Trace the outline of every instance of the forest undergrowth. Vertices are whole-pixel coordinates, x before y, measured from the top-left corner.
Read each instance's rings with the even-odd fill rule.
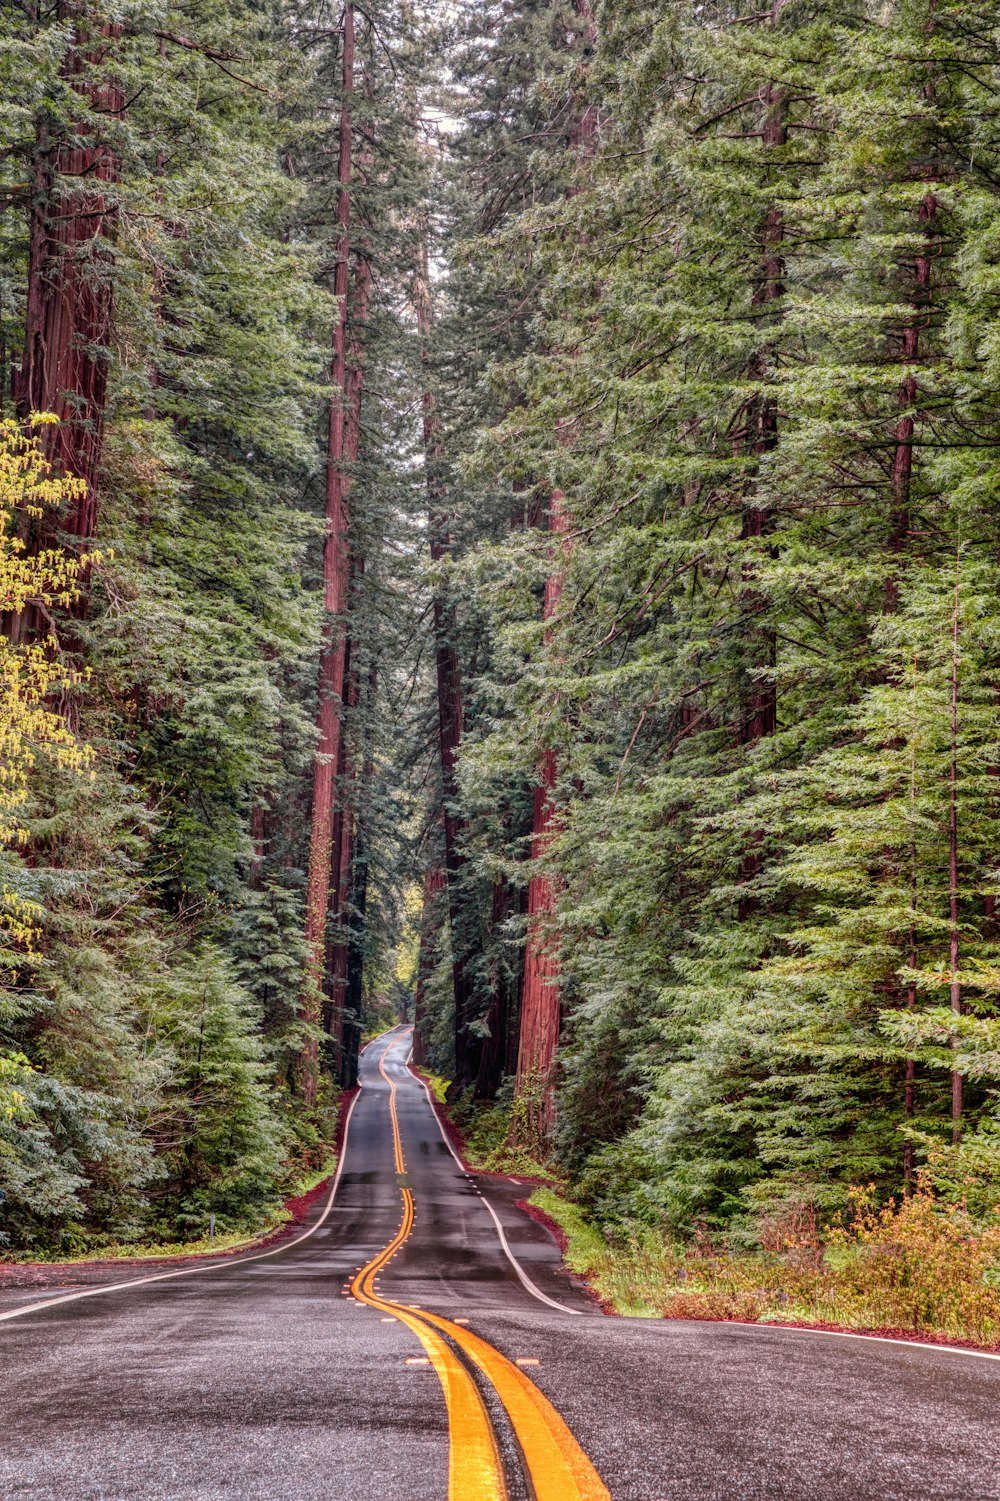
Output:
[[[651,1230],[607,1236],[575,1205],[551,1188],[537,1188],[529,1202],[557,1224],[565,1240],[565,1259],[570,1270],[587,1278],[602,1303],[619,1315],[835,1326],[846,1329],[946,1339],[1000,1348],[1000,1221],[985,1225],[970,1215],[967,1205],[942,1199],[925,1176],[912,1196],[900,1203],[878,1204],[871,1189],[857,1189],[843,1221],[822,1229],[811,1213],[793,1212],[762,1227],[759,1248],[742,1249],[703,1234],[682,1245]]]
[[[623,1316],[820,1326],[1000,1349],[1000,1207],[993,1200],[992,1175],[954,1151],[933,1152],[910,1197],[881,1201],[873,1184],[851,1189],[847,1209],[824,1219],[809,1202],[792,1203],[731,1234],[699,1226],[690,1237],[671,1236],[658,1227],[602,1223],[571,1197],[572,1186],[559,1166],[515,1145],[512,1101],[477,1103],[454,1091],[447,1078],[423,1075],[462,1145],[464,1160],[475,1170],[542,1180],[527,1202],[558,1235],[567,1269],[586,1280],[605,1310]]]
[[[418,1070],[418,1074],[426,1083],[454,1136],[460,1144],[464,1161],[475,1171],[540,1180],[561,1185],[562,1179],[552,1166],[541,1161],[537,1153],[517,1143],[516,1134],[510,1129],[517,1109],[513,1096],[513,1080],[509,1081],[492,1102],[475,1101],[471,1090],[455,1090],[453,1082],[440,1075]]]

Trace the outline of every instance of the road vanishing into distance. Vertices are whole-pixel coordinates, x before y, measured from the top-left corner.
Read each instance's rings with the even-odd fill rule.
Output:
[[[0,1295],[0,1496],[3,1501],[504,1501],[868,1501],[1000,1498],[1000,1360],[909,1345],[763,1327],[605,1317],[567,1280],[548,1234],[516,1207],[518,1185],[466,1173],[443,1137],[425,1089],[405,1066],[410,1034],[400,1028],[367,1047],[334,1193],[321,1199],[296,1238],[277,1248],[164,1272],[132,1265],[70,1289],[9,1288]]]

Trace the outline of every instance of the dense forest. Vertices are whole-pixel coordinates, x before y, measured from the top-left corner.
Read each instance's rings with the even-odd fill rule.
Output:
[[[362,1036],[408,1014],[418,1063],[448,1081],[455,1107],[501,1118],[509,1152],[552,1163],[585,1211],[606,1228],[755,1239],[783,1215],[836,1216],[859,1184],[885,1203],[926,1183],[959,1184],[985,1214],[1000,1197],[1000,32],[984,0],[778,0],[768,9],[672,0],[469,0],[426,7],[403,0],[0,0],[0,909],[4,918],[0,1004],[0,1251],[49,1254],[259,1227],[291,1191],[328,1170],[341,1092],[354,1085]]]

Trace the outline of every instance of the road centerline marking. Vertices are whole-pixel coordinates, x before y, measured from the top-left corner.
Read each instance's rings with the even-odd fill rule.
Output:
[[[353,1281],[354,1296],[388,1310],[415,1332],[438,1370],[448,1407],[451,1442],[449,1500],[486,1501],[491,1492],[484,1489],[466,1492],[455,1488],[457,1474],[463,1477],[462,1452],[469,1444],[481,1457],[474,1462],[481,1466],[484,1441],[480,1425],[485,1424],[497,1468],[498,1496],[507,1496],[496,1439],[482,1399],[471,1376],[453,1352],[456,1345],[494,1390],[510,1421],[532,1493],[545,1501],[612,1501],[599,1475],[559,1412],[515,1363],[457,1322],[391,1300],[375,1292],[374,1282],[379,1272],[404,1244],[412,1231],[414,1216],[413,1192],[405,1178],[405,1164],[396,1103],[397,1085],[386,1069],[384,1052],[378,1068],[388,1086],[394,1160],[403,1199],[403,1220],[393,1240]],[[437,1331],[440,1347],[430,1342]],[[470,1403],[467,1383],[476,1399]],[[472,1428],[463,1426],[471,1417]]]
[[[428,1326],[408,1308],[383,1297],[374,1287],[375,1278],[411,1234],[414,1216],[413,1196],[409,1185],[402,1184],[400,1190],[403,1202],[403,1218],[393,1239],[356,1274],[350,1289],[359,1306],[364,1303],[403,1323],[415,1334],[425,1351],[425,1360],[434,1367],[443,1391],[449,1422],[449,1501],[509,1501],[497,1442],[483,1400],[472,1376],[443,1336]],[[395,1085],[384,1068],[384,1055],[378,1067],[390,1088],[390,1112],[397,1174],[403,1174],[403,1152],[395,1106]]]

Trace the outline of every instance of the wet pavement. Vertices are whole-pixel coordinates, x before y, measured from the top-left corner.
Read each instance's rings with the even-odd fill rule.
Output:
[[[448,1420],[438,1377],[428,1365],[406,1364],[423,1353],[413,1332],[348,1296],[348,1279],[393,1238],[401,1218],[382,1056],[396,1086],[400,1132],[416,1211],[413,1234],[379,1278],[382,1295],[460,1320],[513,1360],[538,1361],[527,1372],[563,1415],[617,1501],[864,1501],[1000,1501],[1000,1362],[945,1351],[767,1328],[606,1318],[566,1276],[549,1233],[516,1208],[519,1186],[465,1173],[444,1141],[423,1087],[403,1066],[409,1039],[397,1032],[367,1049],[335,1199],[316,1203],[298,1239],[275,1249],[191,1268],[104,1267],[74,1276],[75,1286],[0,1288],[0,1499],[13,1501],[445,1501],[448,1491]],[[131,1286],[69,1301],[52,1301],[127,1278]],[[526,1287],[506,1254],[489,1203],[531,1288]],[[40,1304],[31,1312],[4,1322],[2,1314]]]

